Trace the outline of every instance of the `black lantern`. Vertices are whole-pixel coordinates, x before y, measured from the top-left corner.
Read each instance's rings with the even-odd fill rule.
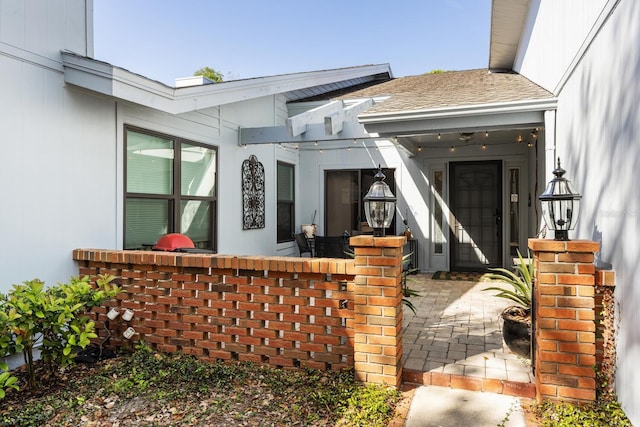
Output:
[[[385,229],[389,227],[392,221],[395,210],[395,206],[396,198],[391,191],[388,185],[384,182],[385,176],[382,172],[379,164],[378,171],[374,177],[375,181],[371,186],[368,192],[363,199],[365,213],[368,225],[374,230],[374,236],[380,237],[385,235]]]
[[[581,195],[576,192],[570,181],[563,177],[566,171],[560,167],[560,160],[558,157],[558,163],[557,167],[553,172],[555,177],[548,183],[544,192],[539,196],[542,206],[544,219],[548,228],[555,231],[555,240],[568,240],[568,231],[574,229],[578,219],[579,213]]]

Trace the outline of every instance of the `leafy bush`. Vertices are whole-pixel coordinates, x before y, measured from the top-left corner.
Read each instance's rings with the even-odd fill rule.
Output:
[[[11,388],[17,390],[19,389],[18,385],[16,384],[18,380],[14,375],[13,377],[8,370],[8,366],[4,363],[0,363],[0,370],[5,371],[0,374],[0,399],[4,398],[5,394],[5,390]]]
[[[39,347],[43,363],[52,370],[56,366],[64,366],[72,363],[77,350],[86,347],[92,338],[96,338],[93,322],[83,315],[95,306],[114,296],[120,291],[117,285],[110,283],[116,278],[112,276],[102,275],[97,279],[96,287],[92,286],[87,276],[82,278],[74,277],[68,283],[46,288],[44,282],[36,279],[13,286],[8,294],[0,294],[0,357],[4,357],[22,352],[29,375],[29,387],[37,388],[34,363],[34,350]],[[0,386],[3,390],[16,384],[8,376]]]
[[[487,275],[491,280],[498,280],[511,286],[512,290],[499,287],[490,287],[482,290],[487,291],[497,291],[496,297],[508,299],[525,308],[530,309],[532,302],[532,285],[534,278],[534,264],[528,258],[526,261],[518,250],[519,263],[514,266],[515,272],[504,268],[493,268],[489,270],[493,272]]]

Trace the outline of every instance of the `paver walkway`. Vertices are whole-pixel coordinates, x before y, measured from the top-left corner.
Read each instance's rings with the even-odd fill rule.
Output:
[[[404,307],[403,352],[404,368],[415,371],[462,375],[466,377],[487,378],[524,383],[533,383],[530,361],[514,354],[504,345],[502,338],[500,314],[505,307],[513,304],[507,300],[495,297],[493,292],[485,292],[481,290],[492,285],[488,282],[483,282],[448,280],[433,280],[430,273],[409,276],[408,287],[418,292],[420,296],[409,298],[418,312],[414,315],[408,308]]]

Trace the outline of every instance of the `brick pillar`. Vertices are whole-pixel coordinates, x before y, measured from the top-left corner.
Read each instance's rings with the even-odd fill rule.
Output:
[[[595,377],[594,366],[596,362],[594,296],[595,272],[594,259],[600,245],[596,242],[580,240],[572,241],[563,241],[530,239],[528,245],[534,254],[536,279],[534,288],[535,310],[532,317],[535,324],[535,378],[537,399],[540,403],[544,399],[578,401],[594,401],[596,397]]]
[[[355,258],[354,327],[354,365],[357,379],[363,382],[385,384],[397,387],[401,386],[402,372],[402,329],[403,299],[401,283],[403,247],[406,242],[406,236],[375,237],[367,235],[351,237],[350,244],[354,248]]]

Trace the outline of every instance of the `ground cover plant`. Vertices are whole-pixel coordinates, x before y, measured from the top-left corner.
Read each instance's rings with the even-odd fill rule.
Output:
[[[214,363],[199,361],[192,357],[178,354],[160,354],[141,344],[135,351],[89,365],[85,364],[70,365],[60,369],[56,375],[41,379],[47,385],[34,392],[26,388],[19,391],[9,390],[5,398],[0,400],[0,425],[5,426],[133,426],[285,426],[386,426],[394,414],[394,409],[399,399],[399,393],[393,389],[356,382],[352,371],[324,372],[313,370],[286,370],[241,363]],[[18,372],[14,374],[23,381],[24,373]]]
[[[602,399],[593,403],[587,404],[582,404],[566,402],[557,402],[545,401],[535,406],[534,411],[540,426],[545,427],[574,427],[578,426],[599,427],[631,427],[632,425],[617,401],[609,399]]]

